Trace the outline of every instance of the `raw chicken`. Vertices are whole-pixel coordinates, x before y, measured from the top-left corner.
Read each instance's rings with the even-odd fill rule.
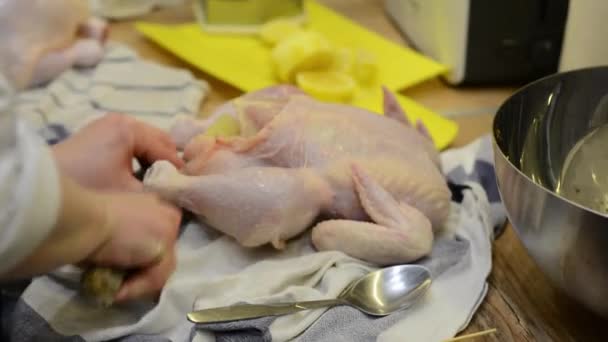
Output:
[[[242,136],[231,138],[216,138],[200,135],[191,140],[183,153],[187,163],[183,170],[176,170],[169,162],[157,161],[146,173],[144,184],[150,190],[198,215],[211,226],[233,237],[244,246],[258,246],[269,243],[281,249],[287,240],[296,236],[313,225],[312,242],[318,250],[338,250],[357,258],[383,265],[409,262],[428,254],[432,248],[433,232],[440,230],[448,214],[451,194],[438,166],[438,153],[422,124],[418,123],[418,130],[411,127],[393,95],[385,90],[385,116],[348,106],[318,102],[291,87],[279,86],[248,94],[225,105],[222,111],[239,119]]]
[[[73,66],[93,66],[99,62],[103,54],[103,46],[107,33],[107,24],[101,19],[90,17],[86,0],[0,0],[0,40],[4,44],[0,52],[0,72],[4,72],[17,88],[25,88],[44,83],[54,78],[67,69]]]

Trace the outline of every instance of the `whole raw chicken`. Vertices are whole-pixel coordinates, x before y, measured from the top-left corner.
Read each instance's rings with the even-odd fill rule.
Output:
[[[448,214],[451,194],[439,169],[438,154],[424,127],[419,121],[417,129],[411,127],[392,94],[385,90],[384,116],[346,105],[320,103],[291,86],[277,86],[250,93],[225,104],[216,112],[237,116],[242,135],[229,138],[215,138],[201,134],[190,140],[184,152],[186,167],[179,171],[166,161],[156,162],[146,173],[144,181],[146,187],[198,215],[211,226],[235,238],[240,244],[251,247],[271,243],[277,248],[282,248],[287,240],[296,236],[313,225],[312,241],[317,250],[339,250],[353,257],[382,265],[410,262],[430,253],[434,231],[440,230]],[[190,137],[206,127],[206,122],[196,124],[183,120],[172,130],[175,136],[185,135]]]
[[[0,51],[0,72],[4,72],[17,88],[25,88],[47,82],[72,66],[91,66],[97,64],[103,55],[103,44],[106,38],[107,26],[104,21],[90,16],[87,0],[0,0],[0,40],[2,44]]]

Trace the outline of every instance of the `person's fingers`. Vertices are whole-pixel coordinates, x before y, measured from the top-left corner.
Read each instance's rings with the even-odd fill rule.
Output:
[[[177,228],[181,219],[181,209],[176,206],[172,203],[165,200],[158,194],[154,193],[149,193],[154,196],[155,199],[162,209],[162,216],[166,219],[168,224],[175,226],[174,228]]]
[[[159,263],[143,270],[129,277],[122,286],[114,299],[118,302],[122,302],[134,299],[153,296],[159,293],[164,286],[176,267],[176,259],[175,252],[173,251],[167,254]]]
[[[151,164],[158,160],[167,160],[179,168],[183,165],[183,161],[178,157],[177,150],[174,144],[165,142],[162,140],[162,136],[155,134],[156,132],[149,132],[141,131],[138,135],[135,140],[134,153],[136,157],[143,158],[145,162]]]
[[[167,224],[163,226],[163,229],[161,233],[164,236],[165,240],[169,246],[173,246],[177,240],[178,236],[183,213],[182,214],[182,210],[172,205],[173,204],[166,203],[164,207],[165,212],[164,214],[167,219]]]
[[[153,126],[137,121],[133,121],[134,143],[133,149],[136,157],[142,158],[147,162],[151,164],[158,160],[167,160],[179,168],[183,167],[184,161],[178,157],[177,148],[167,133]]]
[[[180,209],[164,201],[156,194],[143,192],[139,193],[122,192],[118,193],[108,193],[106,200],[106,218],[101,223],[109,232],[107,239],[94,249],[86,259],[90,264],[115,267],[127,270],[133,270],[134,274],[128,278],[122,291],[118,298],[125,300],[146,296],[158,292],[163,286],[175,267],[175,242],[177,238],[182,213]],[[136,187],[134,179],[131,186]]]
[[[126,182],[126,183],[123,189],[124,191],[135,192],[143,192],[144,190],[144,186],[142,182],[133,177],[133,178]]]
[[[168,224],[164,225],[164,232],[165,240],[170,249],[158,264],[153,265],[131,276],[125,283],[117,295],[116,301],[125,301],[138,298],[147,297],[157,294],[162,288],[174,270],[176,265],[176,258],[174,246],[178,233],[182,213],[179,209],[169,204],[165,204],[159,209],[163,212],[163,216],[167,218]]]
[[[134,176],[130,174],[129,174],[126,179],[122,187],[121,186],[121,190],[132,192],[142,192],[144,191],[144,187],[143,183]]]
[[[123,242],[125,244],[120,248],[115,248],[104,250],[102,245],[102,249],[95,257],[95,263],[102,266],[113,266],[118,265],[122,268],[140,267],[154,264],[160,261],[166,253],[166,249],[162,239],[150,236],[151,237],[138,237],[137,241]]]

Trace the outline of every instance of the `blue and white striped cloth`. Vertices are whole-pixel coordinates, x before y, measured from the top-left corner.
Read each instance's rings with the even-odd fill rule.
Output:
[[[96,67],[82,69],[74,68],[68,70],[45,86],[28,90],[19,94],[15,102],[15,113],[50,141],[56,141],[75,131],[90,121],[108,112],[120,112],[136,116],[140,119],[167,130],[176,115],[194,116],[198,114],[201,102],[206,98],[210,87],[207,82],[195,79],[188,71],[157,64],[143,60],[134,51],[123,45],[110,41],[102,61]]]
[[[432,254],[419,262],[431,268],[434,282],[424,299],[409,309],[381,318],[372,318],[352,308],[344,306],[298,313],[293,315],[202,326],[195,326],[187,321],[185,314],[193,309],[234,304],[240,302],[262,303],[283,300],[311,300],[335,296],[352,280],[371,270],[367,265],[338,252],[314,253],[307,236],[291,241],[285,251],[279,252],[264,248],[248,249],[238,246],[232,240],[194,222],[185,223],[178,244],[178,266],[157,303],[145,302],[104,310],[90,307],[77,294],[77,273],[67,267],[47,276],[38,277],[29,282],[5,286],[2,291],[1,310],[1,340],[22,342],[31,341],[283,341],[440,341],[453,336],[466,327],[485,296],[487,289],[486,279],[492,267],[491,260],[492,241],[506,219],[497,191],[493,167],[490,137],[484,137],[463,148],[449,150],[441,154],[442,166],[453,192],[451,215],[446,231],[436,238]]]

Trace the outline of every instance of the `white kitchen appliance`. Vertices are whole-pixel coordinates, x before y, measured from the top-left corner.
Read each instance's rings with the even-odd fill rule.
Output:
[[[608,34],[608,1],[600,0],[515,0],[503,1],[472,0],[385,0],[386,11],[416,49],[448,66],[451,71],[444,77],[447,82],[453,85],[527,82],[555,72],[599,65],[608,64],[608,45],[605,40]]]

